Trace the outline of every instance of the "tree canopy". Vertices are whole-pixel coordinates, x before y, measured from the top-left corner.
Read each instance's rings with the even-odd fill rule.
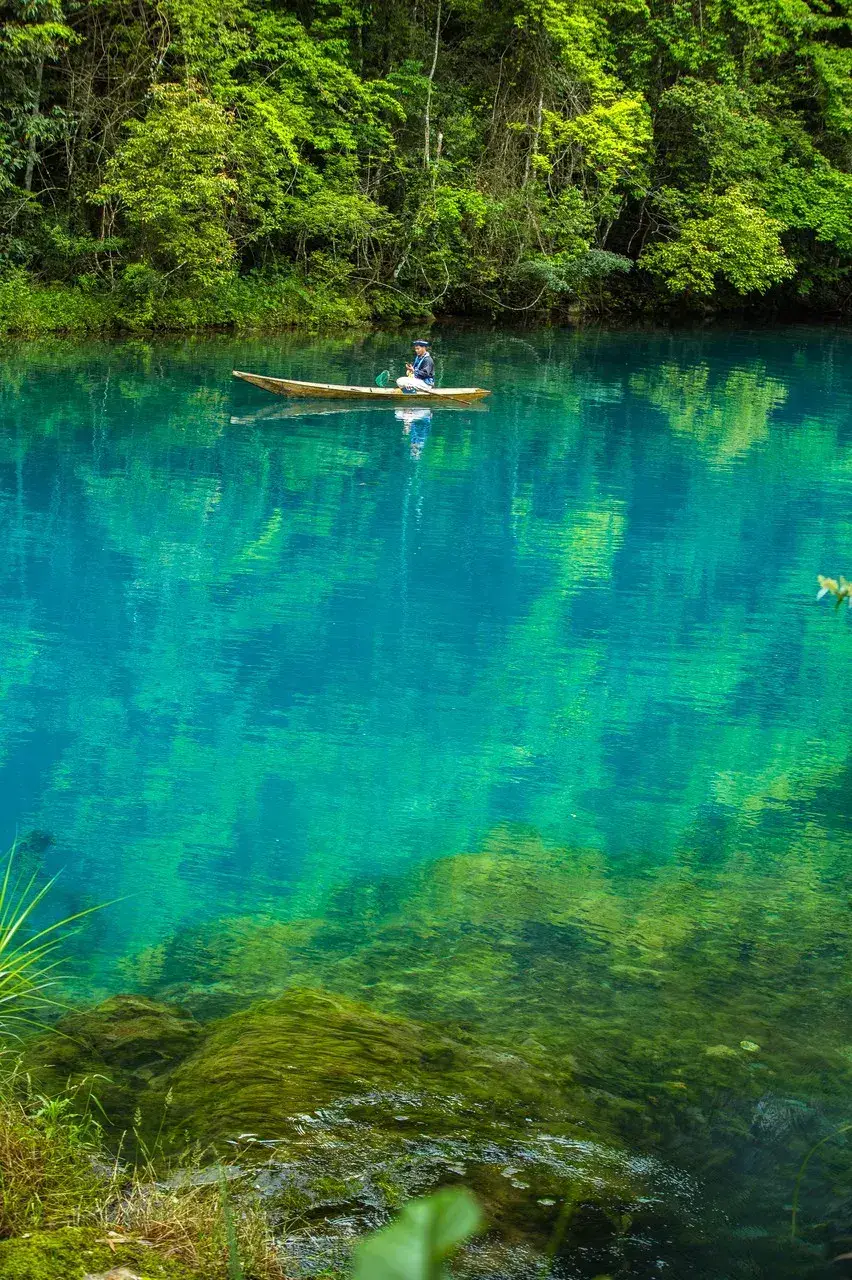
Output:
[[[385,318],[436,312],[534,313],[578,303],[602,311],[656,311],[674,304],[718,310],[761,301],[842,313],[852,301],[852,7],[849,0],[489,0],[127,0],[0,0],[0,312],[30,281],[108,302],[112,312],[138,324],[176,298],[202,319],[246,279],[267,290],[285,280],[296,296],[347,298],[354,316]]]

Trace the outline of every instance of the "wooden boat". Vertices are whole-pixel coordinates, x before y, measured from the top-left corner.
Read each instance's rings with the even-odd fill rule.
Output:
[[[233,376],[276,394],[297,397],[309,397],[333,399],[350,399],[357,398],[404,401],[424,400],[439,400],[471,402],[479,400],[489,395],[490,391],[479,388],[435,388],[428,391],[404,392],[396,386],[390,387],[349,386],[336,384],[325,384],[270,377],[234,370]]]

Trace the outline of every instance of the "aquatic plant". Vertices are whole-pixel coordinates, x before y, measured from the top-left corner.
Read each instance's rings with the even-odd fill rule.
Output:
[[[852,609],[852,585],[841,575],[838,579],[817,575],[820,589],[817,594],[817,601],[830,594],[835,598],[835,608],[839,609],[845,599]]]
[[[463,1188],[447,1188],[432,1195],[409,1202],[391,1224],[368,1237],[357,1246],[354,1256],[353,1280],[443,1280],[447,1273],[445,1264],[461,1245],[482,1229],[485,1220],[475,1198]]]

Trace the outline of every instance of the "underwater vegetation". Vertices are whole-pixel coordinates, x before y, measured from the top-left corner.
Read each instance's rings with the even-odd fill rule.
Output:
[[[721,869],[706,863],[700,849],[654,875],[640,868],[615,878],[599,851],[562,849],[521,828],[503,827],[469,855],[452,856],[378,884],[348,885],[314,919],[234,918],[187,931],[127,962],[125,976],[149,993],[178,1000],[204,1019],[295,984],[317,985],[362,999],[379,1010],[466,1026],[527,1051],[574,1053],[583,1078],[617,1079],[637,1092],[660,1090],[667,1077],[700,1089],[710,1081],[763,1088],[766,1069],[794,1070],[818,1086],[820,1075],[848,1079],[850,1067],[832,1018],[852,993],[844,959],[852,925],[831,866],[820,879],[814,856],[797,849],[759,868],[745,855]]]
[[[487,1227],[453,1264],[461,1276],[640,1277],[670,1265],[716,1280],[720,1243],[730,1277],[841,1275],[852,1225],[852,1196],[846,1130],[835,1114],[852,1070],[836,1003],[845,999],[842,912],[819,919],[827,887],[765,877],[759,899],[743,894],[740,867],[709,883],[699,859],[652,879],[614,883],[594,851],[553,847],[528,830],[501,827],[473,854],[451,857],[382,885],[350,886],[317,920],[226,919],[174,938],[126,965],[149,990],[63,1013],[54,1027],[25,1039],[0,1082],[0,1280],[81,1277],[125,1244],[129,1266],[140,1266],[139,1248],[156,1250],[139,1274],[170,1280],[258,1280],[341,1273],[357,1244],[413,1199],[463,1187],[476,1196]],[[383,1240],[392,1266],[406,1230],[433,1210],[409,1209]],[[376,1243],[356,1255],[356,1275],[376,1259]],[[770,962],[785,999],[770,998]],[[422,1256],[412,1275],[440,1275]]]
[[[700,1216],[699,1200],[689,1181],[660,1162],[636,1157],[623,1147],[590,1100],[565,1071],[556,1072],[467,1034],[377,1013],[340,995],[294,988],[274,999],[201,1025],[174,1008],[136,997],[115,997],[100,1007],[59,1020],[56,1031],[28,1044],[23,1065],[38,1091],[81,1090],[92,1080],[109,1082],[99,1096],[116,1144],[127,1125],[130,1145],[182,1165],[181,1179],[195,1181],[199,1165],[227,1160],[232,1178],[252,1187],[286,1249],[308,1272],[342,1264],[352,1243],[411,1198],[443,1186],[463,1185],[475,1191],[489,1219],[488,1255],[508,1276],[546,1247],[559,1217],[567,1214],[565,1252],[582,1246],[598,1268],[649,1250],[641,1229]],[[157,1053],[153,1028],[163,1027],[163,1050]]]
[[[842,575],[837,579],[818,575],[819,589],[817,596],[817,601],[830,594],[835,598],[835,608],[839,608],[845,600],[852,609],[852,585]]]
[[[338,992],[375,1010],[419,1021],[517,1056],[551,1078],[548,1086],[604,1144],[656,1156],[717,1190],[721,1206],[734,1188],[734,1212],[753,1231],[780,1240],[788,1234],[790,1196],[806,1151],[846,1120],[841,1107],[852,1086],[852,1050],[846,1037],[852,921],[840,871],[826,859],[818,839],[756,862],[744,854],[720,868],[707,860],[701,843],[668,869],[613,876],[597,851],[560,849],[525,829],[503,827],[471,854],[453,856],[378,884],[350,885],[311,920],[235,918],[182,933],[126,964],[145,991],[192,1008],[200,1020],[240,1017],[238,1010],[296,983]],[[852,1166],[842,1137],[807,1170],[800,1192],[800,1244],[828,1253],[852,1223]]]

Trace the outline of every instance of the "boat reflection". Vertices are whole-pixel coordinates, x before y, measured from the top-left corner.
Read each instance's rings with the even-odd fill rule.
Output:
[[[350,404],[329,401],[319,404],[302,401],[282,407],[275,405],[245,415],[231,415],[230,420],[231,425],[244,425],[296,418],[346,414],[381,413],[388,414],[393,413],[395,417],[411,413],[427,413],[431,416],[434,412],[445,413],[488,414],[489,406],[482,403],[437,403],[428,407],[392,407],[387,404],[376,404],[366,401]]]

